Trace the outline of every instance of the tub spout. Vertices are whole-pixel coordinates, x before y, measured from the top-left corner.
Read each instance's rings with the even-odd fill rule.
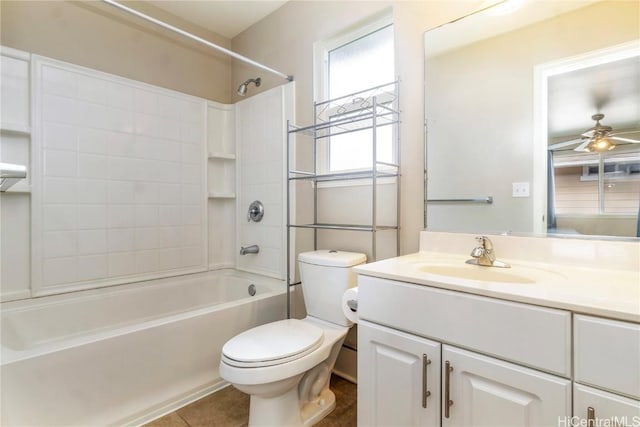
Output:
[[[257,245],[252,245],[250,246],[245,246],[247,247],[242,246],[240,250],[240,255],[253,254],[255,254],[259,253],[259,246]]]

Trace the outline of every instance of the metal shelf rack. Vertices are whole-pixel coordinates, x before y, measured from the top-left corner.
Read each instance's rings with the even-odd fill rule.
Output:
[[[400,246],[399,220],[400,216],[400,142],[398,129],[400,121],[399,100],[399,80],[323,102],[314,103],[314,124],[307,126],[298,126],[287,122],[287,264],[287,304],[289,316],[290,302],[289,287],[300,282],[292,282],[291,271],[292,229],[313,229],[313,248],[317,249],[317,230],[337,230],[367,232],[371,234],[371,262],[377,259],[376,232],[389,230],[396,233],[396,249],[395,254],[399,256]],[[372,196],[371,217],[365,219],[365,224],[333,224],[318,222],[318,183],[337,181],[353,181],[365,179]],[[372,153],[371,168],[363,170],[325,173],[319,169],[319,156],[323,154],[318,147],[319,143],[340,135],[370,130]],[[291,203],[292,182],[309,181],[313,183],[313,222],[306,224],[291,223],[291,210],[296,208]],[[395,224],[379,224],[377,207],[378,199],[377,188],[382,177],[387,184],[391,180],[395,186]],[[392,126],[393,162],[378,160],[378,128]],[[312,147],[307,147],[311,158],[307,169],[294,167],[297,163],[295,156],[297,144],[303,145],[302,138],[311,140]]]

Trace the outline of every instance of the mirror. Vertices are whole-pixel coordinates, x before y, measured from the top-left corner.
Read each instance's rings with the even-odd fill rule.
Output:
[[[521,7],[510,14],[500,14],[496,8],[512,4],[511,0],[426,32],[424,39],[425,51],[426,181],[425,220],[427,229],[436,231],[541,233],[637,237],[640,191],[640,143],[631,142],[640,139],[640,42],[639,3],[623,1],[519,1]],[[602,154],[573,151],[596,139],[597,124],[611,127],[606,136],[617,144],[615,148]],[[591,118],[596,113],[605,114],[599,122]]]

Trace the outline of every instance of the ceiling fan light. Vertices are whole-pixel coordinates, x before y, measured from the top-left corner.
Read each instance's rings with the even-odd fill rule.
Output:
[[[595,151],[598,152],[602,152],[612,150],[615,146],[609,139],[605,138],[599,138],[591,142],[587,148],[587,150],[591,152]]]

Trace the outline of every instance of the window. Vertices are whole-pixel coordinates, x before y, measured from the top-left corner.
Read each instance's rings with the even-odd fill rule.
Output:
[[[637,214],[640,201],[640,150],[632,146],[627,147],[618,147],[614,150],[600,155],[596,153],[574,153],[554,155],[554,168],[556,212],[561,215],[610,214],[623,214],[632,215]],[[600,176],[600,166],[604,173]]]
[[[316,94],[319,100],[333,99],[395,81],[393,24],[389,15],[385,17],[357,30],[321,43],[316,48],[316,53],[322,57]],[[348,170],[367,169],[372,168],[372,130],[369,129],[331,137],[321,152],[320,169],[326,172],[336,172]],[[391,163],[395,161],[391,125],[378,128],[376,137],[377,141],[377,160]]]

